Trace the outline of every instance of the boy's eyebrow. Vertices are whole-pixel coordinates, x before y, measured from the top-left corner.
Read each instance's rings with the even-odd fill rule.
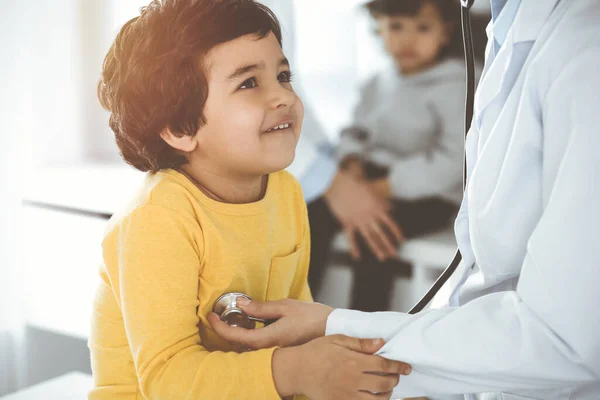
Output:
[[[265,65],[264,61],[259,63],[242,66],[236,69],[226,80],[234,80],[247,73],[253,71],[257,69],[265,69]],[[288,60],[285,56],[280,61],[279,66],[288,66],[290,65]]]

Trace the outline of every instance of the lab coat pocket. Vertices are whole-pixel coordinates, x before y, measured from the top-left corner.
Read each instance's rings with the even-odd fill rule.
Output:
[[[299,258],[301,251],[300,246],[297,246],[291,254],[279,257],[273,257],[270,268],[269,279],[266,296],[266,301],[271,301],[280,300],[288,298],[291,290],[298,267]]]

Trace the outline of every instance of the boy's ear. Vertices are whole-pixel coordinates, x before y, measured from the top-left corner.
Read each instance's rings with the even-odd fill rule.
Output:
[[[195,136],[183,135],[179,135],[174,133],[166,126],[160,133],[161,138],[171,147],[177,150],[184,152],[189,153],[195,150],[197,146],[197,142]]]

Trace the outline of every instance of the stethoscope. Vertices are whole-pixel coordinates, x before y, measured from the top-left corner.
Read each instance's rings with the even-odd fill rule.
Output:
[[[475,84],[474,61],[474,49],[473,45],[470,10],[475,0],[461,0],[461,19],[466,65],[467,75],[465,114],[465,131],[464,140],[465,140],[471,125],[473,114]],[[241,298],[252,299],[244,293],[233,292],[222,295],[214,302],[213,308],[213,312],[220,316],[221,320],[232,326],[237,326],[249,329],[254,329],[257,322],[267,325],[275,321],[256,318],[247,315],[237,304],[237,300]],[[461,250],[457,250],[453,260],[418,303],[409,311],[409,314],[415,314],[423,310],[435,296],[441,288],[448,280],[455,271],[462,260]],[[463,191],[466,187],[466,154],[465,156],[463,170]]]
[[[213,308],[213,312],[220,316],[220,319],[228,324],[227,325],[240,327],[248,329],[254,329],[256,326],[256,322],[261,323],[266,326],[275,321],[273,320],[267,320],[253,317],[248,315],[237,305],[237,301],[242,298],[252,300],[248,295],[238,292],[232,292],[221,295],[214,303]]]

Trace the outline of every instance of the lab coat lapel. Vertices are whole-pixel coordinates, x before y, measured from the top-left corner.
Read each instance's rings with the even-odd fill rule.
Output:
[[[515,43],[527,41],[535,41],[538,37],[543,29],[546,22],[556,7],[560,0],[541,0],[535,1],[527,0],[523,0],[514,21],[512,29]],[[570,0],[561,0],[564,1],[572,1]]]
[[[511,68],[511,61],[514,55],[514,48],[518,43],[536,40],[559,0],[549,0],[535,1],[523,0],[505,40],[498,53],[494,57],[493,44],[494,39],[492,22],[487,28],[488,42],[487,59],[490,63],[484,73],[475,97],[475,119],[477,126],[481,128],[481,121],[484,111],[496,98],[502,89],[506,76],[518,73]]]
[[[470,178],[473,174],[473,169],[476,163],[478,142],[481,140],[480,135],[481,117],[486,108],[497,98],[508,76],[513,76],[520,74],[525,61],[520,54],[521,63],[511,63],[515,55],[515,48],[519,43],[535,41],[540,33],[559,0],[544,0],[540,2],[525,0],[521,4],[511,28],[508,33],[503,45],[498,53],[494,55],[493,46],[493,27],[491,23],[487,27],[488,39],[488,45],[486,53],[486,66],[475,99],[475,123],[467,139],[467,153],[469,169],[468,174]],[[472,211],[469,202],[467,192],[455,224],[455,229],[463,260],[453,275],[446,283],[432,302],[432,308],[457,305],[461,302],[457,297],[458,291],[469,274],[474,263],[475,259],[471,245],[469,223],[469,215]]]
[[[475,116],[478,127],[481,127],[481,116],[490,103],[497,97],[500,92],[513,53],[513,45],[511,32],[509,32],[506,41],[494,58],[483,76],[475,96]],[[494,41],[493,36],[489,36],[489,42]],[[492,54],[493,50],[489,49],[489,53]]]

